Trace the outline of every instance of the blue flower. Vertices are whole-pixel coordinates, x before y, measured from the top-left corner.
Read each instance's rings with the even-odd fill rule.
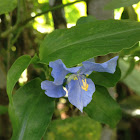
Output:
[[[104,63],[95,63],[93,59],[92,59],[82,62],[82,66],[77,67],[67,68],[64,63],[60,59],[53,62],[50,62],[49,65],[52,69],[52,73],[51,73],[54,79],[54,81],[50,81],[46,80],[41,83],[41,87],[44,91],[45,89],[45,94],[50,97],[57,98],[59,98],[66,95],[66,92],[63,87],[64,82],[66,78],[65,78],[67,74],[71,73],[71,74],[67,79],[67,85],[66,85],[68,92],[68,99],[72,105],[73,104],[76,107],[82,112],[83,112],[83,107],[85,107],[91,102],[93,93],[95,92],[95,86],[92,80],[86,77],[86,76],[91,74],[93,71],[102,72],[114,73],[116,69],[117,62],[118,56],[117,56]]]

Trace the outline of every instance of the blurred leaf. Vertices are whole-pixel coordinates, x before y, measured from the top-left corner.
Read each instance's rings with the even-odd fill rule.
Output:
[[[73,24],[74,23],[75,24],[77,20],[80,16],[80,13],[76,6],[73,4],[74,5],[67,6],[64,8],[65,14],[66,19],[67,23],[72,23]],[[67,0],[63,0],[63,4],[67,4],[68,3],[73,1]]]
[[[135,96],[131,96],[127,98],[120,102],[120,105],[124,113],[126,113],[126,114],[140,118],[140,96],[134,95]]]
[[[40,140],[44,134],[52,117],[52,116],[54,109],[54,100],[45,95],[43,90],[41,90],[41,80],[38,78],[37,78],[26,84],[22,87],[14,94],[13,99],[13,105],[11,104],[9,108],[9,112],[12,123],[13,129],[13,133],[12,140]]]
[[[113,74],[108,73],[104,72],[94,72],[88,77],[92,79],[92,80],[95,84],[107,87],[112,87],[116,85],[116,84],[119,80],[121,76],[121,73],[119,68],[117,66],[115,73]]]
[[[124,7],[124,10],[122,14],[121,19],[128,19],[137,21],[137,15],[134,8],[131,6],[127,7]]]
[[[89,117],[93,119],[102,123],[104,123],[110,125],[110,127],[115,127],[117,123],[118,123],[121,118],[121,111],[119,106],[115,101],[109,94],[106,88],[100,86],[96,86],[96,90],[94,94],[93,93],[93,98],[91,102],[89,103],[87,107],[84,108],[85,112],[87,113]]]
[[[12,91],[16,83],[20,77],[20,76],[25,69],[27,68],[31,61],[31,59],[29,55],[24,55],[20,57],[14,62],[14,63],[11,67],[8,72],[7,79],[7,91],[10,102],[12,102]]]
[[[134,91],[136,92],[136,94],[140,95],[140,83],[139,85],[140,81],[140,72],[135,69],[124,79],[121,79],[122,83],[123,82],[130,88]],[[128,70],[130,66],[130,64],[126,62],[122,59],[119,59],[119,65],[121,72],[122,76],[121,77],[123,78]]]
[[[100,139],[101,131],[101,127],[100,123],[97,122],[93,120],[88,117],[73,117],[63,120],[59,120],[53,121],[49,127],[47,132],[46,134],[47,140],[98,140]]]
[[[138,40],[139,42],[140,30],[140,23],[136,22],[128,21],[103,20],[105,21],[95,21],[91,23],[83,24],[73,27],[69,29],[64,29],[56,30],[52,33],[46,36],[42,43],[41,42],[40,50],[40,54],[41,62],[47,64],[51,61],[57,60],[58,59],[62,59],[62,60],[68,67],[73,66],[82,62],[88,59],[96,56],[103,55],[107,54],[111,52],[118,52],[124,49],[132,47]]]
[[[112,0],[112,1],[108,3],[105,7],[105,9],[107,9],[112,10],[117,8],[130,6],[139,2],[139,0]]]
[[[87,23],[93,22],[97,20],[96,18],[90,15],[88,16],[79,18],[77,21],[76,25]]]
[[[135,67],[135,62],[134,58],[130,58],[130,62],[129,60],[130,65],[127,71],[126,72],[126,73],[123,78],[124,80],[130,73],[131,75],[131,73]]]
[[[7,111],[8,113],[8,107],[6,106],[0,105],[0,115],[5,114]]]
[[[0,0],[0,15],[6,13],[7,13],[13,10],[17,5],[17,0]]]

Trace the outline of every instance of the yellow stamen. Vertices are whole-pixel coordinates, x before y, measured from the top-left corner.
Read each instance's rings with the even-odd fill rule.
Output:
[[[86,74],[86,78],[87,77],[90,75]]]
[[[74,80],[78,80],[78,79],[75,75]]]
[[[84,80],[82,80],[83,86],[81,86],[82,89],[86,91],[88,91],[88,86],[89,86],[86,81],[86,78],[84,82]]]

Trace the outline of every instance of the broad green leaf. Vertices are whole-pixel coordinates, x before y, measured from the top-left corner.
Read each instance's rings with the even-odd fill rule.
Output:
[[[123,79],[120,80],[124,83],[130,88],[134,91],[136,92],[136,94],[140,95],[140,72],[138,70],[134,69],[128,76],[127,74],[127,77]],[[130,66],[130,64],[126,62],[122,59],[119,59],[119,66],[121,71],[122,77],[121,75],[122,79],[126,74],[126,73],[128,70]]]
[[[0,15],[11,11],[17,6],[17,0],[0,0]]]
[[[64,120],[60,120],[52,121],[52,122],[49,127],[47,132],[46,135],[47,140],[98,140],[100,139],[101,131],[102,127],[101,127],[100,123],[97,122],[93,120],[88,117],[72,117]]]
[[[88,77],[91,78],[94,83],[98,85],[101,85],[107,87],[112,87],[116,85],[116,84],[119,80],[121,76],[121,73],[119,68],[117,66],[115,73],[113,74],[108,73],[104,72],[94,72]]]
[[[12,91],[16,83],[20,77],[20,76],[25,69],[27,68],[31,61],[31,60],[30,56],[26,55],[22,55],[24,56],[19,57],[14,63],[11,67],[8,72],[7,79],[7,91],[10,102],[11,104],[12,100]]]
[[[103,55],[113,52],[118,52],[122,50],[122,49],[126,49],[132,47],[135,43],[139,41],[140,31],[140,23],[136,22],[128,21],[106,20],[102,20],[104,21],[96,21],[76,26],[69,29],[64,29],[56,30],[50,34],[46,36],[42,43],[41,42],[40,50],[40,54],[41,62],[47,64],[51,61],[57,60],[58,59],[62,59],[63,62],[69,67],[73,66],[82,62],[88,59],[96,56]]]
[[[105,7],[105,9],[109,9],[112,10],[117,8],[130,6],[139,2],[140,0],[112,0],[112,1],[108,3]]]
[[[96,86],[96,90],[94,94],[93,93],[93,98],[92,100],[87,107],[84,108],[85,112],[87,113],[89,117],[93,119],[102,123],[104,123],[110,125],[111,127],[115,127],[118,122],[121,118],[121,111],[119,106],[115,101],[109,94],[106,88],[100,86]]]
[[[38,78],[37,78],[26,84],[22,87],[14,94],[13,99],[13,103],[10,107],[9,110],[11,121],[12,119],[13,133],[12,140],[40,140],[44,134],[52,117],[52,116],[54,109],[54,100],[45,95],[43,90],[41,90],[41,80]]]
[[[127,98],[120,102],[120,105],[124,113],[131,116],[140,118],[140,112],[139,114],[140,110],[140,96],[136,95],[132,96],[131,96]]]
[[[8,107],[6,106],[0,105],[0,115],[2,114],[6,114],[4,113],[8,112]]]

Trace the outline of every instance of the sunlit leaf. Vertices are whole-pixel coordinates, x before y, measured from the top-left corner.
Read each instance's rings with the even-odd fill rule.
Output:
[[[12,100],[12,91],[16,83],[20,77],[20,76],[24,70],[28,67],[30,63],[36,63],[39,59],[36,54],[31,60],[31,57],[28,55],[24,55],[20,57],[14,62],[14,63],[9,70],[7,76],[7,93],[11,104]]]
[[[54,100],[45,95],[40,86],[41,84],[41,80],[38,78],[37,78],[26,84],[22,87],[14,94],[13,99],[13,104],[10,105],[9,112],[12,123],[13,129],[13,133],[12,140],[40,140],[44,134],[47,128],[52,116],[54,109]]]
[[[107,54],[111,52],[118,52],[124,49],[132,47],[135,43],[139,41],[140,31],[140,23],[137,22],[125,21],[105,20],[107,21],[95,21],[91,23],[83,24],[73,27],[69,29],[65,29],[57,30],[50,34],[45,37],[45,38],[41,44],[40,49],[40,54],[41,62],[47,64],[51,61],[57,60],[58,59],[62,59],[63,62],[68,66],[73,66],[83,61],[96,56],[103,55]]]
[[[63,120],[59,120],[53,121],[50,125],[46,134],[47,140],[79,140],[98,140],[100,139],[101,131],[101,127],[100,123],[97,122],[93,120],[88,117],[73,117]]]
[[[87,107],[84,108],[85,112],[87,113],[89,117],[93,119],[102,123],[104,123],[110,125],[111,127],[115,127],[118,122],[121,118],[121,111],[119,106],[115,101],[109,94],[106,88],[100,86],[96,86],[96,90],[94,94],[93,93],[93,98],[92,100]]]
[[[17,0],[0,0],[0,15],[11,11],[17,6]]]
[[[7,91],[10,102],[12,102],[12,91],[21,74],[28,66],[29,65],[31,60],[30,56],[26,55],[19,57],[14,63],[11,67],[9,71],[8,70],[7,81]]]
[[[110,9],[111,10],[121,7],[125,7],[130,6],[139,2],[139,0],[112,0],[112,1],[108,3],[105,7],[105,9]]]

